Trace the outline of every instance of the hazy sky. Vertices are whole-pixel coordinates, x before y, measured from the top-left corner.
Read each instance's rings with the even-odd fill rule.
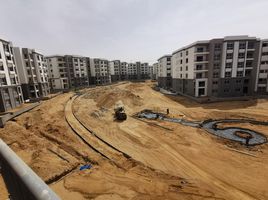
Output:
[[[158,58],[194,41],[229,35],[247,35],[256,36],[262,38],[268,38],[268,0],[0,0],[0,38],[12,41],[15,46],[34,48],[46,55],[57,54],[73,54],[111,59],[119,59],[125,61],[147,61],[151,63],[155,62]]]

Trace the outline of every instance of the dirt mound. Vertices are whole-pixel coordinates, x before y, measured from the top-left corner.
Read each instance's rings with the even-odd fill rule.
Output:
[[[103,107],[110,108],[115,105],[116,102],[120,100],[122,101],[124,105],[126,105],[130,107],[135,106],[140,106],[144,103],[142,103],[142,99],[140,96],[136,95],[128,90],[115,89],[109,92],[106,92],[96,98],[97,106],[99,107]]]

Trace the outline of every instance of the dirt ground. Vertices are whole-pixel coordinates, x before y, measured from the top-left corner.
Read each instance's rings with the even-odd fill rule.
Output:
[[[268,199],[268,144],[248,148],[237,143],[215,137],[202,129],[189,127],[178,124],[156,120],[140,120],[131,116],[144,109],[151,109],[158,112],[165,112],[168,107],[171,117],[179,117],[196,121],[210,119],[233,118],[246,118],[264,121],[268,121],[268,100],[263,99],[257,100],[200,104],[179,96],[170,96],[164,95],[152,89],[153,83],[147,82],[145,83],[128,83],[83,90],[81,96],[74,100],[73,107],[74,113],[89,129],[93,130],[101,138],[116,148],[130,156],[131,161],[124,162],[122,167],[106,159],[84,143],[70,128],[66,122],[64,108],[73,93],[66,93],[44,102],[39,106],[31,111],[20,116],[6,124],[5,128],[0,129],[0,137],[63,199],[183,199]],[[126,121],[120,122],[114,120],[113,111],[115,103],[119,100],[123,101],[128,117]],[[268,136],[268,126],[261,126],[237,123],[232,125],[249,128]],[[7,199],[7,193],[0,177],[0,199]],[[79,167],[87,163],[93,164],[91,169],[80,171]],[[254,157],[230,150],[230,148],[254,154]],[[222,128],[230,124],[221,124]],[[122,164],[122,160],[117,162]]]

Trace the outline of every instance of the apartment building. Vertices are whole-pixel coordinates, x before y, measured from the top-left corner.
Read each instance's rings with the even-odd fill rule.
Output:
[[[257,72],[257,76],[256,81],[257,79],[255,86],[255,92],[259,94],[267,94],[268,92],[268,39],[266,40],[262,40],[260,46],[260,51],[259,56],[260,58]]]
[[[121,80],[121,67],[120,60],[113,60],[115,61],[110,61],[109,64],[109,68],[111,76],[111,82],[116,82]]]
[[[139,64],[140,68],[138,68],[138,78],[142,80],[146,79],[150,79],[150,68],[148,63],[142,63],[136,62]]]
[[[49,78],[49,83],[51,90],[55,91],[60,90],[66,90],[70,88],[68,76],[68,71],[67,66],[65,61],[65,57],[62,55],[53,55],[51,56],[47,56],[45,59],[48,70]]]
[[[158,78],[158,62],[156,63],[154,63],[151,68],[151,79],[153,80],[157,80]]]
[[[23,94],[25,100],[26,99],[38,99],[38,98],[47,96],[50,92],[49,81],[48,70],[44,60],[44,56],[40,53],[38,52],[34,49],[24,48],[20,49],[19,47],[14,47],[14,53],[18,71],[18,76],[19,76]]]
[[[87,57],[71,55],[65,55],[64,57],[66,66],[69,84],[69,85],[71,88],[84,87],[89,86],[88,69],[87,63],[88,58]]]
[[[148,63],[145,63],[138,62],[134,63],[128,63],[127,67],[127,71],[128,79],[131,80],[140,80],[149,79],[150,77],[150,71]]]
[[[137,64],[135,63],[128,63],[127,67],[128,79],[131,80],[137,80],[138,78],[138,73]]]
[[[172,85],[171,68],[171,55],[165,55],[158,59],[158,65],[157,63],[158,71],[158,76],[157,74],[158,80],[158,86],[167,89],[171,89]]]
[[[214,98],[227,98],[249,96],[259,92],[256,88],[257,75],[257,71],[259,63],[259,56],[261,40],[255,37],[243,36],[230,36],[222,38],[203,41],[198,41],[180,49],[172,53],[172,89],[176,92],[196,98],[202,97],[207,99]]]
[[[111,75],[109,67],[109,61],[105,59],[93,58],[91,59],[90,60],[90,70],[91,78],[90,76],[91,81],[89,81],[94,83],[92,84],[101,85],[110,84],[111,82]]]
[[[13,52],[13,48],[12,43],[4,40],[0,39],[0,112],[4,112],[16,107],[23,103],[23,97],[22,90],[20,84],[19,78],[17,72],[17,68]]]
[[[123,80],[127,80],[128,78],[128,63],[126,62],[120,62],[120,79]]]

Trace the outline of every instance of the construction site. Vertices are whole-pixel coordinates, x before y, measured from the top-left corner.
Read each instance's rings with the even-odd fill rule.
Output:
[[[200,104],[182,96],[165,94],[155,90],[155,82],[147,81],[145,82],[121,82],[113,85],[101,86],[63,93],[52,98],[41,102],[37,107],[8,121],[0,131],[0,137],[37,175],[41,177],[60,198],[68,200],[93,199],[99,200],[110,199],[152,199],[156,200],[171,199],[226,199],[239,200],[254,199],[263,200],[268,199],[268,147],[267,143],[268,129],[268,99],[253,99],[245,101],[234,101]],[[0,175],[0,199],[7,199],[9,194]]]

